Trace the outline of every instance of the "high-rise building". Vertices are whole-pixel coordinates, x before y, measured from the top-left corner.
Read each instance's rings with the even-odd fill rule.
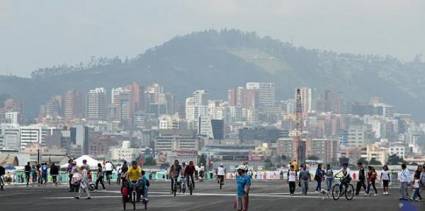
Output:
[[[53,134],[53,132],[54,128],[48,128],[41,125],[31,125],[27,126],[21,126],[20,129],[20,138],[21,150],[24,150],[32,145],[37,144],[41,146],[45,146],[46,144],[46,140],[48,136]]]
[[[196,90],[192,95],[191,97],[186,98],[185,110],[186,120],[189,122],[194,122],[198,120],[199,116],[207,116],[208,114],[208,105],[207,92],[204,90]]]
[[[303,115],[306,116],[307,114],[312,112],[312,89],[307,87],[301,87],[303,88],[299,88],[301,96],[301,100],[302,110]],[[296,92],[295,95],[296,97]]]
[[[104,88],[95,88],[97,89],[89,90],[87,98],[87,118],[90,120],[104,120],[106,119],[107,101],[107,97],[106,92]]]
[[[10,124],[0,124],[0,149],[15,150],[20,151],[21,149],[20,136],[20,130],[18,125]]]
[[[70,90],[65,93],[63,100],[63,111],[65,120],[70,120],[80,118],[84,117],[83,116],[83,99],[79,91],[75,90]]]
[[[247,83],[246,84],[246,89],[251,90],[255,90],[256,100],[256,108],[257,108],[262,111],[268,111],[272,110],[275,104],[275,88],[274,83],[270,82],[249,82]]]

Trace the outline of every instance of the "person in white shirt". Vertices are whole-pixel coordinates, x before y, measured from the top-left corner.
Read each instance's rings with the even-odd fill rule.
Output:
[[[402,170],[399,172],[398,176],[400,183],[400,190],[401,196],[400,200],[408,200],[408,187],[411,180],[411,176],[409,171],[407,168],[406,164],[402,164],[401,166]]]
[[[287,176],[289,187],[290,194],[291,196],[294,195],[295,190],[296,186],[297,177],[297,173],[293,165],[290,165],[290,169],[288,171]]]
[[[381,172],[380,179],[382,181],[383,185],[383,195],[388,195],[389,193],[389,187],[390,177],[390,173],[387,165],[384,165],[383,167],[383,171]]]
[[[112,174],[113,168],[113,166],[111,162],[110,161],[106,161],[105,165],[104,165],[106,176],[107,181],[110,186],[111,184],[111,182],[110,182]]]
[[[216,174],[217,176],[218,182],[219,184],[223,184],[224,183],[225,173],[226,175],[226,170],[223,164],[221,163],[219,167],[218,166]]]

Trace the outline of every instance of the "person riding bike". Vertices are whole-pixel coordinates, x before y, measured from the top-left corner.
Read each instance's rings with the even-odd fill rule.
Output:
[[[345,186],[343,187],[347,188],[351,181],[352,180],[350,171],[347,163],[345,163],[342,165],[342,169],[337,172],[336,175],[343,175],[340,178],[341,184],[340,188],[340,192],[342,192],[342,187]]]
[[[177,182],[182,169],[181,165],[180,165],[178,160],[175,160],[173,165],[170,168],[169,172],[169,176],[171,180],[171,190],[173,191],[174,186],[174,182]]]
[[[189,184],[189,182],[192,182],[192,187],[194,188],[195,186],[194,175],[196,168],[195,170],[194,162],[192,161],[190,161],[188,166],[184,169],[184,175],[187,180],[187,184]],[[191,181],[188,180],[190,179]]]
[[[224,183],[225,176],[226,172],[226,170],[222,162],[218,168],[217,167],[216,173],[219,185],[220,183]]]
[[[134,187],[137,191],[139,193],[139,185],[140,187],[139,181],[142,176],[142,169],[138,166],[136,161],[132,161],[132,166],[128,169],[127,173],[127,177],[126,177],[129,184],[129,190],[132,190],[133,190]],[[137,195],[137,200],[140,201],[140,194],[138,194]],[[131,191],[129,191],[130,194]]]
[[[185,162],[182,162],[182,166],[181,164],[182,170],[181,168],[180,175],[181,189],[184,190],[186,189],[187,182],[185,181],[187,181],[184,173],[187,166]]]

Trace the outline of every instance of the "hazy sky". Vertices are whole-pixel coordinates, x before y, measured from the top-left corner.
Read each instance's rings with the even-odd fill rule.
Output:
[[[286,41],[292,41],[297,45],[306,47],[358,53],[390,54],[409,61],[417,54],[425,54],[425,0],[419,0],[242,0],[238,1],[230,0],[151,0],[118,1],[100,0],[32,0],[28,1],[14,0],[0,0],[0,74],[14,74],[27,76],[36,68],[62,64],[75,64],[81,61],[88,61],[91,56],[122,57],[132,57],[175,36],[206,29],[236,28],[248,31],[255,31],[261,35],[267,35]]]

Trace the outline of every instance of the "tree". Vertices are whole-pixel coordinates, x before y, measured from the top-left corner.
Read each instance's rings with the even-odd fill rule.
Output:
[[[307,157],[307,160],[319,160],[320,158],[318,156],[314,155],[311,155]]]
[[[391,165],[397,165],[404,162],[404,160],[396,155],[397,154],[392,154],[394,155],[390,155],[388,158],[388,164]]]
[[[156,160],[152,157],[149,157],[145,158],[145,160],[144,165],[149,166],[155,166],[156,164]]]
[[[358,158],[358,163],[361,163],[365,165],[368,165],[370,163],[365,159],[367,158],[360,158],[359,160]]]
[[[206,155],[204,154],[202,154],[199,158],[198,164],[199,166],[204,165],[204,166],[207,165]]]
[[[268,170],[269,170],[273,168],[273,165],[270,159],[267,158],[264,162],[265,169]]]
[[[383,164],[379,161],[375,159],[377,158],[372,158],[369,163],[371,165],[381,165]]]

